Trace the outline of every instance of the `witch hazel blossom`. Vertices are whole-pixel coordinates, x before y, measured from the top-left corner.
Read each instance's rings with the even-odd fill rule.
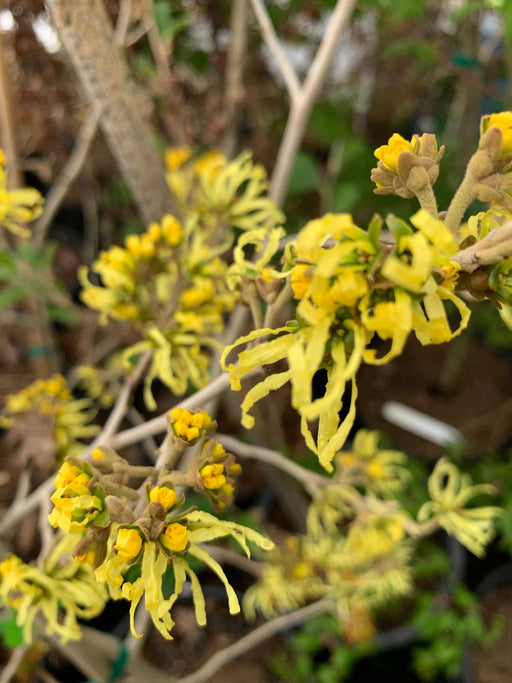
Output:
[[[374,219],[368,232],[356,226],[347,214],[329,214],[322,219],[311,221],[287,248],[284,259],[283,274],[290,278],[291,288],[297,302],[295,318],[280,328],[255,330],[225,349],[221,361],[222,367],[229,372],[232,389],[239,390],[243,376],[260,366],[286,361],[289,368],[267,376],[247,392],[242,402],[242,424],[251,429],[253,420],[249,412],[255,403],[285,384],[291,383],[291,403],[301,416],[301,430],[307,446],[317,454],[322,465],[330,472],[335,454],[342,446],[354,422],[357,391],[356,373],[362,363],[383,364],[400,354],[410,334],[414,332],[422,344],[447,342],[466,328],[470,309],[453,291],[458,267],[449,260],[458,249],[454,238],[441,221],[422,209],[411,220],[411,225],[394,217],[388,217],[387,226],[396,240],[393,246],[382,246],[378,240],[383,220]],[[328,371],[325,395],[315,399],[312,393],[313,377],[322,368]],[[454,303],[460,317],[459,325],[452,330],[448,322],[444,301]],[[348,412],[343,419],[338,418],[347,384],[352,389]],[[388,343],[388,349],[382,355],[369,345],[376,338]],[[261,339],[258,345],[240,350],[241,345]],[[238,352],[238,363],[229,362],[232,352]],[[309,424],[318,420],[316,438]]]

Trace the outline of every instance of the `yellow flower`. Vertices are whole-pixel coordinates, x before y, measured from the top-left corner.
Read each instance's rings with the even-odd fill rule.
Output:
[[[118,557],[128,561],[133,560],[138,556],[142,548],[143,542],[140,534],[136,529],[132,528],[121,527],[119,530],[113,547],[117,553]]]
[[[332,312],[343,306],[350,307],[355,306],[362,296],[368,291],[369,287],[368,283],[364,275],[349,268],[341,270],[334,276],[332,280],[322,277],[321,272],[321,268],[319,268],[320,273],[315,277],[311,289],[311,297],[313,301],[318,307],[330,312]]]
[[[167,167],[171,170],[177,170],[190,158],[191,154],[191,150],[186,147],[173,147],[166,150],[165,157],[165,162]]]
[[[177,246],[181,243],[183,236],[183,229],[180,222],[173,216],[168,214],[163,217],[161,225],[162,234],[168,243],[173,247]]]
[[[35,188],[28,188],[7,190],[7,180],[4,166],[5,162],[5,157],[0,149],[1,156],[0,159],[0,224],[12,233],[25,237],[30,236],[30,231],[23,225],[39,217],[42,211],[43,197]]]
[[[54,480],[55,489],[60,489],[65,487],[72,482],[74,482],[86,486],[92,477],[78,467],[69,463],[68,461],[64,461],[59,470]]]
[[[312,281],[313,270],[310,264],[299,263],[293,267],[290,274],[290,283],[295,299],[301,299],[305,296],[309,286]]]
[[[389,139],[387,144],[383,145],[376,149],[374,153],[376,158],[380,160],[389,171],[397,173],[397,163],[399,154],[404,151],[412,151],[412,147],[411,143],[405,139],[398,133],[394,133]]]
[[[177,496],[175,491],[171,488],[167,486],[160,487],[156,486],[151,489],[149,497],[150,502],[159,502],[168,510],[174,506],[177,500]]]
[[[188,542],[188,535],[187,528],[181,524],[176,522],[167,526],[164,533],[159,538],[160,541],[165,548],[171,552],[181,552],[186,549]]]
[[[491,494],[495,492],[494,486],[486,484],[472,485],[469,475],[461,473],[456,466],[443,457],[436,465],[428,481],[428,489],[431,499],[422,506],[418,513],[418,521],[423,522],[431,518],[435,519],[448,533],[453,535],[467,548],[476,555],[482,557],[485,551],[485,547],[495,534],[494,521],[504,512],[501,508],[493,506],[485,506],[474,508],[466,508],[471,499],[482,494]]]
[[[483,117],[487,120],[486,129],[492,126],[496,126],[501,130],[503,135],[502,150],[502,154],[512,154],[512,111],[506,111],[492,114],[487,117]]]
[[[221,464],[206,464],[200,471],[204,486],[208,489],[220,489],[226,482],[226,478],[224,474],[224,466]]]
[[[15,556],[11,556],[0,563],[0,598],[5,604],[13,607],[17,612],[16,622],[23,630],[23,638],[26,643],[31,643],[34,622],[43,627],[48,635],[57,634],[63,643],[72,640],[79,640],[81,636],[78,620],[95,618],[103,611],[107,598],[106,590],[96,580],[90,566],[77,563],[69,558],[72,545],[77,542],[75,537],[63,537],[44,562],[43,569],[26,564]]]
[[[201,410],[195,411],[191,411],[181,408],[173,408],[170,412],[170,425],[173,432],[176,436],[190,443],[197,441],[205,432],[212,422],[211,418],[206,412]]]
[[[228,162],[227,158],[221,150],[212,149],[201,156],[194,164],[194,169],[198,176],[202,178],[203,180],[211,182],[216,177],[220,170],[226,166]]]

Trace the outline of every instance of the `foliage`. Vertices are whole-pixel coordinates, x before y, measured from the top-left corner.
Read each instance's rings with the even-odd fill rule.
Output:
[[[438,595],[424,594],[418,596],[417,609],[413,619],[414,626],[418,629],[421,639],[425,644],[421,647],[415,648],[413,655],[415,668],[422,681],[432,681],[439,672],[451,678],[459,675],[464,654],[473,642],[483,646],[494,641],[499,637],[503,624],[496,618],[491,625],[484,621],[479,611],[479,601],[463,584],[455,587],[450,595]]]

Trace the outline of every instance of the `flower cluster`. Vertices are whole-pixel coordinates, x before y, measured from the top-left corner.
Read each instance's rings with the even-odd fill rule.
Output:
[[[0,597],[5,604],[14,608],[16,612],[18,625],[23,628],[24,641],[28,643],[32,642],[34,623],[41,617],[47,634],[57,634],[63,642],[81,639],[81,634],[78,619],[91,619],[99,615],[104,609],[108,596],[105,587],[97,582],[91,567],[78,564],[70,557],[70,549],[77,540],[70,536],[60,540],[45,561],[43,570],[25,563],[13,554],[0,562]]]
[[[438,462],[428,481],[428,489],[431,499],[421,507],[415,520],[394,495],[405,493],[407,485],[407,459],[404,453],[378,450],[378,433],[362,430],[356,434],[352,452],[339,454],[335,460],[335,472],[316,496],[308,512],[307,531],[304,535],[290,537],[282,546],[271,553],[265,562],[262,577],[245,595],[244,608],[248,616],[253,617],[258,610],[268,616],[299,608],[309,601],[327,597],[331,600],[336,614],[351,640],[358,639],[354,629],[355,614],[364,613],[365,628],[359,632],[359,638],[365,638],[374,633],[372,613],[379,607],[409,592],[413,586],[413,556],[418,539],[430,535],[441,527],[454,536],[473,553],[481,555],[494,534],[494,522],[502,510],[493,506],[467,508],[468,503],[478,495],[493,493],[493,486],[471,484],[470,479],[445,459]],[[375,462],[389,475],[389,486],[375,486]]]
[[[407,460],[405,455],[399,451],[379,448],[380,433],[362,429],[356,433],[350,451],[342,451],[337,454],[334,461],[336,482],[364,488],[366,492],[386,494],[401,489],[408,480],[410,475],[406,467]]]
[[[449,259],[458,250],[454,238],[441,221],[421,209],[411,220],[411,225],[394,217],[388,217],[387,224],[395,244],[380,243],[381,220],[375,217],[367,232],[356,226],[348,214],[329,214],[307,224],[285,251],[283,272],[289,279],[297,304],[295,319],[278,329],[256,329],[225,349],[221,363],[229,371],[232,389],[241,389],[241,377],[259,366],[287,359],[288,369],[268,376],[249,391],[242,403],[242,423],[249,429],[254,423],[249,411],[255,402],[288,382],[292,385],[291,403],[301,416],[301,428],[308,447],[317,454],[322,465],[330,471],[335,453],[342,447],[354,420],[357,391],[355,377],[361,363],[381,364],[400,354],[410,333],[414,332],[422,344],[442,343],[450,340],[466,327],[470,310],[454,292],[458,266]],[[324,397],[313,399],[312,380],[320,368],[327,369],[327,385]],[[227,362],[228,355],[243,343],[268,338],[257,346],[239,352],[237,365]],[[444,304],[452,301],[459,313],[459,323],[452,331]],[[347,383],[351,388],[350,406],[345,419],[340,421],[339,415]],[[387,342],[389,349],[379,356],[375,348],[367,348],[374,339]],[[309,423],[318,420],[317,437],[313,437]]]
[[[245,152],[231,162],[221,151],[211,150],[198,156],[192,156],[189,150],[181,148],[167,150],[166,161],[168,169],[167,180],[170,188],[177,199],[183,215],[193,213],[197,222],[217,232],[220,223],[245,230],[263,227],[268,230],[283,223],[284,217],[272,200],[265,196],[268,185],[265,169],[261,165],[253,163],[250,153]]]
[[[290,537],[281,547],[269,555],[260,580],[246,592],[243,609],[249,617],[254,617],[256,611],[261,611],[268,617],[280,612],[296,609],[313,600],[329,597],[342,627],[347,630],[354,621],[354,614],[364,610],[367,627],[359,636],[359,640],[374,633],[371,611],[409,592],[413,584],[411,561],[414,546],[407,534],[408,515],[402,510],[397,502],[377,495],[369,498],[349,485],[333,483],[327,485],[313,501],[308,514],[306,535]],[[350,639],[358,639],[352,627]]]
[[[219,520],[213,515],[187,506],[185,494],[179,498],[174,487],[186,485],[206,495],[216,507],[222,508],[232,501],[235,481],[242,469],[219,443],[207,436],[216,424],[205,411],[174,408],[169,417],[170,463],[174,462],[185,449],[201,442],[199,454],[190,461],[188,472],[175,471],[170,464],[160,471],[155,468],[130,465],[109,448],[95,448],[90,464],[69,457],[61,466],[55,478],[56,492],[51,496],[54,507],[49,516],[50,524],[60,528],[73,542],[73,555],[76,563],[93,568],[99,585],[106,587],[111,599],[129,599],[132,630],[135,634],[134,617],[135,610],[142,597],[157,629],[168,639],[173,625],[170,610],[181,591],[187,577],[191,581],[198,624],[206,623],[205,602],[199,580],[192,565],[198,559],[216,573],[225,586],[231,613],[239,612],[239,605],[234,591],[221,567],[200,544],[231,536],[249,556],[248,540],[266,550],[274,545],[257,532],[230,521]],[[130,482],[140,476],[158,478],[158,484],[133,488]],[[174,576],[174,590],[169,596],[166,587],[171,572]]]
[[[54,481],[56,490],[51,499],[54,505],[54,509],[49,516],[49,520],[52,526],[61,528],[66,533],[80,533],[93,523],[97,526],[102,526],[108,522],[108,516],[106,512],[104,490],[99,486],[95,485],[90,467],[85,463],[80,467],[72,464],[68,461],[64,461],[59,470]]]
[[[200,410],[190,411],[180,407],[171,409],[168,415],[168,421],[171,434],[178,439],[188,445],[195,443],[209,431],[215,428],[215,424],[207,412]]]
[[[24,188],[11,190],[7,189],[7,177],[5,167],[6,160],[4,153],[0,149],[0,223],[4,228],[13,233],[25,237],[30,236],[30,232],[25,226],[25,224],[36,219],[41,214],[42,210],[43,198],[39,191],[34,188]]]
[[[160,223],[152,223],[143,235],[131,235],[126,238],[124,247],[115,246],[101,253],[90,269],[101,277],[101,285],[92,284],[84,267],[80,272],[83,301],[90,307],[100,311],[100,321],[105,323],[109,317],[128,322],[143,336],[143,340],[125,350],[123,357],[128,364],[145,351],[152,351],[151,367],[146,377],[145,398],[148,406],[154,408],[155,404],[151,394],[151,382],[157,377],[177,395],[184,394],[190,380],[197,387],[203,386],[208,378],[208,355],[205,348],[215,343],[213,337],[223,329],[223,314],[232,308],[235,299],[225,285],[227,266],[218,256],[219,251],[208,247],[208,238],[196,230],[190,219],[185,227],[173,216],[167,214]]]
[[[410,198],[420,193],[428,186],[434,184],[439,175],[439,163],[444,153],[444,147],[438,148],[435,135],[426,133],[420,136],[415,134],[410,142],[406,140],[399,134],[394,132],[387,144],[378,148],[374,153],[378,160],[377,168],[373,169],[371,176],[376,185],[375,193],[380,194],[395,194],[404,198]]]
[[[53,434],[56,446],[56,456],[59,461],[67,454],[77,454],[84,446],[78,441],[92,436],[100,429],[95,425],[89,424],[95,414],[90,398],[74,399],[65,378],[58,373],[47,379],[39,379],[18,392],[7,396],[5,400],[5,406],[2,418],[2,426],[8,428],[13,422],[17,415],[29,413],[38,413],[51,419],[53,424]]]
[[[469,502],[474,498],[484,494],[493,494],[495,490],[494,486],[487,484],[472,485],[469,475],[461,473],[454,464],[442,457],[437,463],[428,483],[428,489],[431,500],[423,505],[418,514],[418,521],[423,522],[433,518],[449,533],[453,535],[466,547],[476,555],[480,556],[484,554],[485,548],[492,539],[495,532],[494,523],[497,517],[504,512],[497,506],[483,506],[472,508],[467,508]]]

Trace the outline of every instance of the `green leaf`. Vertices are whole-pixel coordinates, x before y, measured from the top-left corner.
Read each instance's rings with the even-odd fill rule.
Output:
[[[19,286],[10,286],[0,291],[0,308],[4,308],[16,303],[26,297],[30,289]]]
[[[156,0],[153,5],[153,13],[159,32],[162,37],[171,39],[186,28],[190,23],[189,17],[185,14],[174,16],[171,10],[169,0]]]
[[[295,160],[290,179],[289,190],[289,195],[297,195],[304,194],[309,192],[318,191],[321,182],[321,178],[318,170],[316,161],[311,154],[304,152],[299,152]]]
[[[316,139],[330,146],[334,140],[344,139],[348,137],[348,130],[340,114],[339,107],[333,103],[327,102],[321,102],[315,106],[310,119],[309,125],[309,129]]]
[[[357,206],[360,202],[363,194],[362,188],[358,183],[347,181],[343,181],[335,186],[332,197],[332,206],[329,207],[332,212],[346,212],[351,213]]]
[[[15,648],[23,642],[23,632],[16,622],[16,612],[12,609],[9,608],[5,614],[0,619],[0,636],[5,646],[10,649]]]

